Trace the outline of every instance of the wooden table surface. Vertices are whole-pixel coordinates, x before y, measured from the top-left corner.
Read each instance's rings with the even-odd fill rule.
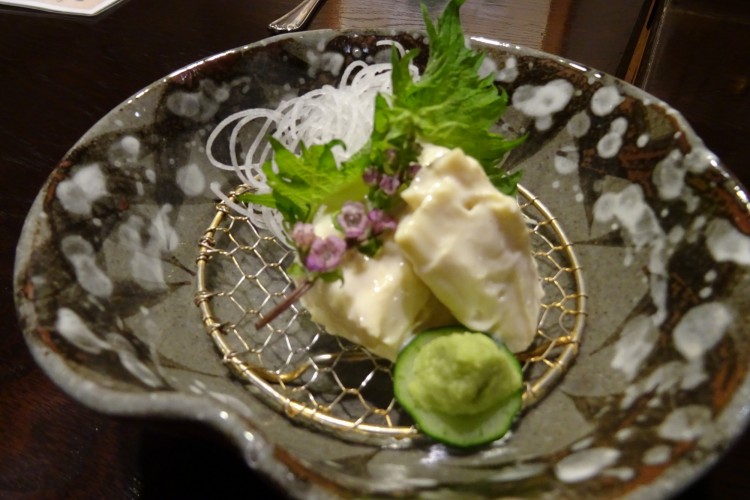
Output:
[[[36,366],[27,351],[16,322],[13,303],[12,274],[15,247],[27,210],[52,168],[81,135],[103,115],[138,90],[174,70],[203,57],[269,36],[266,25],[292,7],[297,0],[125,0],[96,17],[78,17],[0,6],[0,255],[2,332],[0,336],[0,498],[177,498],[239,494],[262,497],[278,493],[250,470],[230,446],[213,432],[193,424],[115,419],[87,410],[57,389]],[[558,54],[633,81],[681,110],[714,152],[749,186],[750,70],[750,2],[739,0],[704,1],[689,0],[468,0],[462,12],[467,33],[506,40]],[[422,26],[417,0],[326,0],[308,28],[370,28],[418,29]],[[741,498],[750,488],[750,439],[746,435],[708,474],[682,493],[679,498]],[[426,0],[431,12],[440,12],[447,0]]]

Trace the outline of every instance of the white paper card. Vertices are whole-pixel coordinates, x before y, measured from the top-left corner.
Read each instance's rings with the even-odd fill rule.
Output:
[[[121,0],[0,0],[0,4],[4,4],[63,13],[81,15],[95,15]]]

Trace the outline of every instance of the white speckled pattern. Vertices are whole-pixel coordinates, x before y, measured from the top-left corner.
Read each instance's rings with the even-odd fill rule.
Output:
[[[489,496],[662,498],[707,466],[746,424],[749,393],[750,335],[746,313],[750,308],[750,220],[747,194],[673,109],[629,85],[585,67],[504,42],[473,40],[492,57],[481,69],[509,94],[507,121],[498,126],[509,135],[528,134],[525,142],[506,157],[505,167],[524,170],[522,184],[547,205],[574,244],[586,280],[589,309],[585,337],[575,364],[549,396],[519,418],[508,438],[466,455],[418,439],[381,448],[346,442],[297,424],[287,415],[267,405],[230,374],[207,335],[193,301],[199,241],[215,213],[212,182],[227,191],[239,184],[233,172],[212,169],[206,159],[205,138],[222,118],[247,107],[272,106],[283,98],[335,80],[343,65],[355,59],[372,62],[387,55],[373,34],[348,35],[327,31],[280,36],[191,65],[144,89],[107,115],[71,149],[42,190],[28,218],[19,247],[15,278],[17,305],[27,341],[39,364],[69,393],[92,408],[119,415],[151,415],[198,419],[228,434],[252,467],[257,467],[297,497],[335,497],[327,481],[349,495],[410,494],[420,490]],[[242,267],[249,280],[267,266],[261,256],[251,262],[217,268],[217,276],[235,282]],[[397,38],[407,49],[424,42],[406,34]],[[219,313],[240,322],[244,313],[237,307]],[[293,349],[294,337],[285,337],[278,346]]]

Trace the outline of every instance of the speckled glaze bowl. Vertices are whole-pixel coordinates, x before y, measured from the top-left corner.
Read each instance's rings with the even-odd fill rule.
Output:
[[[675,111],[637,88],[578,64],[529,49],[481,38],[472,42],[490,56],[485,68],[509,94],[511,104],[502,127],[511,135],[528,132],[528,139],[506,159],[507,168],[524,170],[523,186],[545,203],[572,242],[586,285],[586,325],[576,362],[545,398],[522,413],[509,437],[487,448],[459,453],[419,438],[380,446],[344,439],[302,423],[267,402],[256,388],[232,375],[207,332],[196,304],[196,266],[201,240],[217,209],[209,184],[217,181],[228,191],[238,184],[232,173],[213,168],[206,159],[205,138],[221,119],[242,108],[275,106],[281,98],[336,81],[335,66],[360,58],[377,57],[376,39],[397,37],[408,48],[424,43],[418,35],[321,31],[281,36],[221,54],[184,68],[144,89],[104,117],[75,145],[51,175],[30,211],[18,248],[15,282],[17,305],[26,340],[37,361],[55,382],[85,405],[109,414],[168,417],[198,420],[225,432],[243,452],[249,465],[268,475],[295,497],[330,497],[378,494],[409,496],[658,498],[673,494],[711,465],[745,425],[750,393],[747,371],[750,361],[749,294],[750,222],[746,192]]]

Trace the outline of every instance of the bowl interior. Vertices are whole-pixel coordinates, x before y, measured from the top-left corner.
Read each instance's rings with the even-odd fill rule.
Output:
[[[743,408],[749,391],[746,372],[750,359],[747,322],[750,219],[746,192],[673,109],[630,85],[581,65],[517,46],[486,40],[472,42],[489,55],[482,71],[492,72],[512,104],[499,127],[510,136],[528,133],[528,139],[505,159],[506,168],[524,170],[522,184],[532,200],[539,200],[565,235],[561,248],[576,257],[559,267],[580,272],[582,283],[554,322],[586,317],[575,361],[537,404],[526,408],[505,440],[469,453],[458,453],[412,435],[373,443],[337,435],[268,399],[263,383],[244,380],[230,368],[241,350],[220,326],[228,315],[239,329],[251,330],[246,310],[263,306],[252,293],[208,318],[201,307],[198,263],[218,207],[209,186],[217,182],[226,193],[239,185],[234,173],[213,168],[206,159],[206,137],[222,119],[243,108],[276,106],[282,98],[336,82],[342,66],[356,59],[377,60],[390,50],[375,46],[378,39],[395,37],[406,47],[423,46],[420,35],[359,34],[325,31],[283,36],[222,54],[176,72],[127,100],[96,124],[74,147],[51,175],[30,212],[19,247],[16,274],[17,304],[27,340],[40,365],[66,390],[91,407],[116,414],[164,415],[203,419],[227,432],[246,453],[249,462],[283,484],[292,470],[291,494],[404,493],[445,491],[494,496],[663,496],[685,483],[711,463],[745,424]],[[206,272],[213,280],[255,275],[230,259]],[[260,261],[270,254],[280,276],[289,258],[283,245],[260,249]],[[289,353],[298,352],[293,334],[283,338]],[[320,332],[320,345],[346,347]],[[269,301],[287,290],[270,285]],[[299,319],[303,332],[315,327]]]

